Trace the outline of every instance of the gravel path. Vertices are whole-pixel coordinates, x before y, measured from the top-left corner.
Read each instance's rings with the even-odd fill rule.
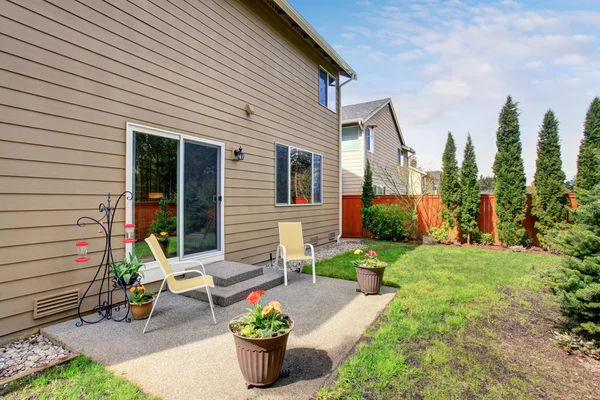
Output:
[[[334,242],[329,243],[315,247],[315,257],[317,262],[323,260],[332,258],[338,255],[349,251],[353,251],[360,247],[362,249],[367,247],[363,239],[342,239],[340,243]],[[305,265],[310,264],[310,261],[293,261],[287,264],[290,271],[300,272],[302,266]],[[268,262],[261,265],[269,266],[270,262]],[[282,269],[282,263],[280,260],[279,264]]]
[[[29,369],[37,367],[67,356],[72,352],[62,347],[54,344],[47,338],[39,334],[36,334],[27,339],[11,342],[0,348],[0,380],[4,379],[25,371]]]

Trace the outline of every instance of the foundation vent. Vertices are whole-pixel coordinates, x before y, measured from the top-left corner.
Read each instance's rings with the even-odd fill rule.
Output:
[[[318,245],[319,240],[318,237],[319,236],[313,236],[312,238],[311,236],[309,243],[313,245],[314,247],[314,245]]]
[[[68,291],[62,292],[39,298],[34,299],[34,313],[33,318],[36,319],[73,309],[78,307],[79,301],[79,289],[75,289]]]
[[[329,241],[333,241],[335,240],[337,235],[336,236],[336,232],[330,232],[329,235]]]

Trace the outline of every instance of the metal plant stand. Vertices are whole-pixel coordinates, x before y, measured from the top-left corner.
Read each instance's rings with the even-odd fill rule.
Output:
[[[127,291],[128,286],[119,285],[117,281],[117,276],[114,272],[112,278],[109,273],[113,267],[114,261],[112,249],[112,233],[114,218],[120,201],[124,196],[126,201],[132,201],[132,193],[128,191],[124,191],[117,199],[114,205],[111,205],[111,195],[108,193],[106,204],[102,203],[99,204],[98,211],[103,214],[101,218],[97,219],[87,216],[80,217],[77,221],[77,225],[82,228],[91,223],[97,224],[100,228],[99,233],[104,233],[105,237],[105,246],[103,256],[93,279],[81,298],[78,307],[78,320],[75,326],[82,326],[84,323],[89,324],[95,324],[105,319],[120,322],[122,321],[131,322],[130,308]],[[98,314],[99,318],[91,320],[83,317],[82,313],[82,306],[91,288],[96,282],[101,273],[100,287],[97,297],[97,304],[92,310],[90,315]],[[125,299],[124,306],[113,302],[114,290],[122,290]],[[121,307],[126,310],[124,316],[116,318],[113,313],[121,311]],[[90,259],[86,257],[77,259],[78,262],[84,262]]]

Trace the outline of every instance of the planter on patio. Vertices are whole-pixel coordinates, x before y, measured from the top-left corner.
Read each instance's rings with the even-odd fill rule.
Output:
[[[353,261],[353,265],[355,266],[357,277],[357,281],[361,292],[367,295],[374,294],[378,294],[382,285],[383,277],[386,268],[388,264],[377,259],[377,253],[371,250],[366,253],[362,259]],[[363,253],[359,248],[353,254],[359,255]]]
[[[260,297],[266,292],[262,291],[251,292],[247,299],[254,308],[250,309],[248,313],[234,318],[228,325],[230,331],[233,335],[239,366],[248,388],[270,385],[278,379],[284,360],[289,334],[294,326],[293,320],[282,313],[281,306],[277,301],[270,301],[264,308],[259,304]],[[278,327],[272,330],[274,326]]]
[[[144,285],[138,285],[130,288],[130,293],[129,300],[130,310],[134,319],[139,320],[146,319],[150,314],[152,310],[153,303],[157,292],[147,291]]]
[[[133,304],[135,303],[130,303],[131,310],[132,316],[133,316],[135,320],[142,320],[148,318],[151,312],[153,305],[153,301],[155,300],[150,300],[150,301],[140,304],[142,305]]]

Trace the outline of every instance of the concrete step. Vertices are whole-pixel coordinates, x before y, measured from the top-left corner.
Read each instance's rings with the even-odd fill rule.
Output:
[[[284,283],[284,278],[282,273],[275,273],[271,271],[267,271],[263,274],[228,286],[217,286],[210,288],[214,304],[225,307],[245,299],[251,291],[260,290],[266,290]],[[181,294],[185,296],[203,301],[208,302],[207,294],[205,289],[201,289]]]
[[[207,274],[212,276],[216,286],[226,287],[263,275],[263,267],[259,266],[245,264],[229,261],[220,261],[214,263],[206,264],[205,269]],[[185,278],[193,277],[198,274],[186,274]],[[191,267],[187,269],[195,269],[198,267]]]

